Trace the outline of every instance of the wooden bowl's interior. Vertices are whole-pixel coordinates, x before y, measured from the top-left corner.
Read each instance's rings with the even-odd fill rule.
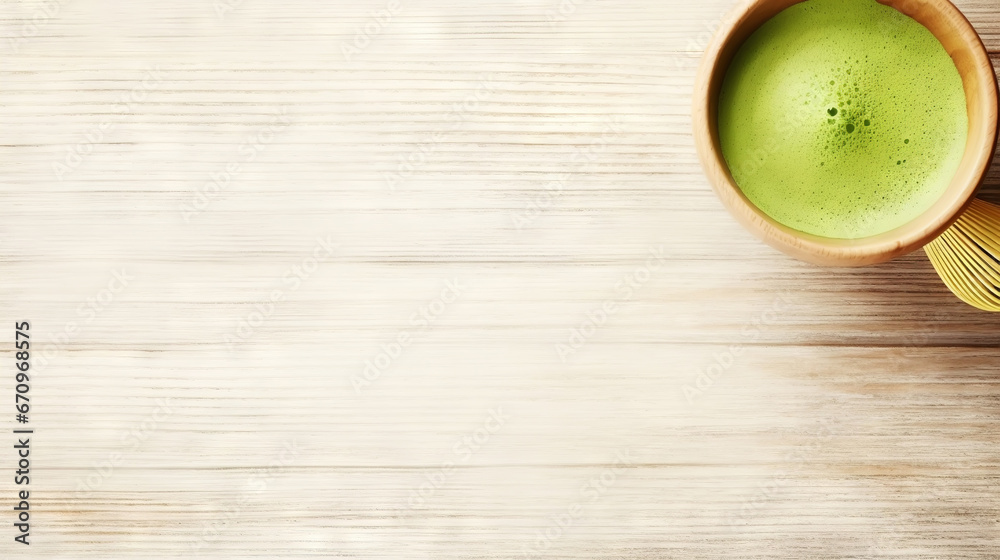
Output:
[[[929,29],[941,42],[954,61],[963,80],[969,117],[969,134],[964,157],[956,175],[939,201],[917,218],[894,230],[875,236],[858,239],[825,238],[797,231],[775,221],[752,204],[737,186],[721,154],[717,117],[719,95],[730,63],[745,40],[765,22],[783,10],[804,0],[757,0],[749,3],[718,34],[713,44],[706,53],[695,94],[694,118],[699,152],[715,191],[738,220],[768,243],[789,254],[817,264],[841,266],[859,266],[886,261],[919,248],[939,235],[954,222],[973,198],[988,168],[996,145],[997,127],[997,87],[994,71],[980,39],[965,17],[948,0],[877,0],[915,19]]]

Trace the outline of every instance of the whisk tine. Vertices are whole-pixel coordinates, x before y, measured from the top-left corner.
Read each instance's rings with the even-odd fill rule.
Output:
[[[949,230],[924,247],[925,252],[936,270],[953,293],[963,301],[977,308],[989,311],[1000,312],[1000,207],[980,200],[975,200],[970,207]]]
[[[968,281],[967,275],[961,272],[962,266],[954,263],[945,246],[941,243],[933,246],[924,247],[932,263],[942,279],[952,292],[964,302],[979,309],[989,311],[1000,311],[1000,306],[991,304],[979,292],[973,284]]]

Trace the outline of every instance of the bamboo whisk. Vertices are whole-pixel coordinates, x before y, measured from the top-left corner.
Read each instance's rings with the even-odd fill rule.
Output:
[[[976,199],[952,227],[923,248],[937,272],[955,295],[970,305],[985,311],[1000,312],[1000,207],[981,200]]]

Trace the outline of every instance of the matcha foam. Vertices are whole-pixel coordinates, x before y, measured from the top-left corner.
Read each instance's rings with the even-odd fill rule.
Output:
[[[920,23],[874,0],[808,0],[784,10],[756,31],[739,50],[727,73],[720,96],[718,122],[722,151],[737,185],[756,206],[777,221],[798,230],[825,237],[854,239],[883,233],[913,220],[938,200],[961,164],[968,133],[966,101],[959,72],[941,43]]]

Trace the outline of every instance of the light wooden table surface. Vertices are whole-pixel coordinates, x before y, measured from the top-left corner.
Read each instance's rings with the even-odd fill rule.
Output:
[[[942,286],[921,252],[883,266],[853,270],[821,269],[786,258],[749,237],[723,210],[703,178],[691,143],[689,104],[696,60],[731,0],[522,0],[494,3],[435,0],[366,1],[0,1],[0,301],[7,374],[0,375],[1,447],[0,554],[3,558],[578,558],[582,559],[821,558],[1000,558],[1000,317],[965,307]],[[30,548],[14,542],[14,392],[14,321],[32,322]],[[1000,63],[1000,7],[995,0],[963,0],[959,3]],[[989,175],[986,198],[1000,200],[1000,171]]]

